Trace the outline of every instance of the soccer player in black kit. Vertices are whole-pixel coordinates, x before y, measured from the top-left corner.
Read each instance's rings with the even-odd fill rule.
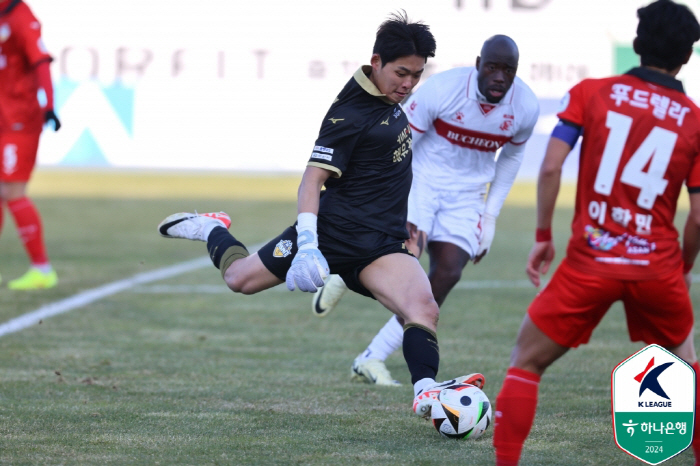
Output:
[[[179,213],[168,216],[158,227],[159,233],[166,237],[205,241],[211,258],[232,292],[253,294],[286,281],[288,289],[315,292],[331,272],[339,274],[351,290],[375,299],[405,321],[403,351],[414,385],[414,413],[429,417],[433,401],[442,387],[457,383],[470,383],[482,388],[485,381],[482,374],[470,374],[441,384],[435,381],[439,363],[439,352],[436,331],[439,309],[433,297],[427,276],[418,261],[405,247],[408,194],[411,186],[411,132],[407,118],[399,104],[419,81],[427,61],[435,52],[435,40],[427,25],[409,21],[406,16],[397,14],[380,25],[369,65],[361,67],[343,88],[325,116],[298,191],[298,222],[252,255],[227,231],[231,220],[224,212],[203,214]]]

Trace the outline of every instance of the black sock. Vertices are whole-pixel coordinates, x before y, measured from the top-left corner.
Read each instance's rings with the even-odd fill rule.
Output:
[[[232,247],[236,249],[229,252],[237,251],[238,258],[244,257],[248,255],[248,251],[242,243],[234,238],[226,228],[220,226],[213,229],[208,237],[207,248],[210,257],[213,263],[219,269],[221,266],[222,259],[227,251]],[[230,265],[230,261],[226,261]]]
[[[403,353],[411,375],[411,379],[413,384],[424,378],[430,378],[435,379],[438,371],[439,363],[439,349],[436,335],[429,328],[416,324],[408,324],[404,326]]]

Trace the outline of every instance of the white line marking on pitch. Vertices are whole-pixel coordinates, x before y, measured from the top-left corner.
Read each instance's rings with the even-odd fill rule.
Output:
[[[0,325],[0,337],[12,333],[20,331],[26,328],[39,323],[42,319],[61,314],[97,301],[111,295],[148,283],[173,277],[188,272],[209,266],[211,262],[207,256],[171,266],[135,275],[131,277],[88,290],[59,301],[45,305],[36,310],[10,320]],[[220,293],[229,292],[226,288],[219,286],[214,287],[210,285],[181,285],[177,286],[163,285],[136,288],[134,292],[151,293]],[[527,280],[483,280],[477,281],[465,280],[458,283],[454,288],[467,289],[532,288],[531,283]],[[692,275],[692,282],[700,282],[700,275]],[[250,250],[255,253],[262,245],[254,245]],[[283,284],[274,288],[287,291]]]
[[[147,283],[168,278],[205,267],[211,263],[209,257],[204,257],[171,266],[135,275],[131,277],[88,290],[59,301],[45,305],[36,310],[10,320],[0,325],[0,336],[19,331],[36,324],[41,320],[49,317],[67,312],[136,286]]]

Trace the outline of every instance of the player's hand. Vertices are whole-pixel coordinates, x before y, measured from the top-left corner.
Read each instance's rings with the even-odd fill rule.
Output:
[[[548,271],[555,256],[555,250],[553,241],[548,241],[536,242],[530,251],[527,263],[526,272],[530,280],[536,287],[540,287],[540,274],[546,274]]]
[[[685,283],[689,292],[692,282],[692,274],[690,271],[686,273],[685,272],[684,277]]]
[[[481,219],[481,237],[478,251],[473,261],[475,265],[488,253],[495,235],[496,217],[490,214],[484,213]]]
[[[302,291],[309,292],[315,292],[324,284],[324,280],[329,276],[330,272],[328,263],[319,249],[315,235],[309,231],[300,231],[297,240],[298,250],[286,275],[286,285],[291,292],[297,288]]]
[[[44,116],[44,122],[48,124],[50,122],[54,123],[53,124],[53,129],[54,131],[58,131],[60,129],[61,125],[60,121],[55,113],[53,109],[50,109],[45,111]]]

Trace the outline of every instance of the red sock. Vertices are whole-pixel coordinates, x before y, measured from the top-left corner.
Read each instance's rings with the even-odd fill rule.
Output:
[[[694,453],[695,459],[695,465],[700,466],[700,431],[699,433],[700,425],[699,417],[697,410],[697,404],[700,399],[700,364],[697,360],[692,366],[696,374],[696,414],[694,426],[694,431],[692,445],[691,445]]]
[[[523,445],[529,433],[535,417],[540,376],[528,371],[510,366],[507,372],[505,380],[496,400],[496,406],[493,443],[496,451],[496,466],[513,466],[518,464]]]
[[[21,241],[22,241],[32,264],[33,265],[45,265],[49,263],[43,239],[43,234],[41,220],[38,211],[28,196],[8,201],[7,205],[15,221]]]

